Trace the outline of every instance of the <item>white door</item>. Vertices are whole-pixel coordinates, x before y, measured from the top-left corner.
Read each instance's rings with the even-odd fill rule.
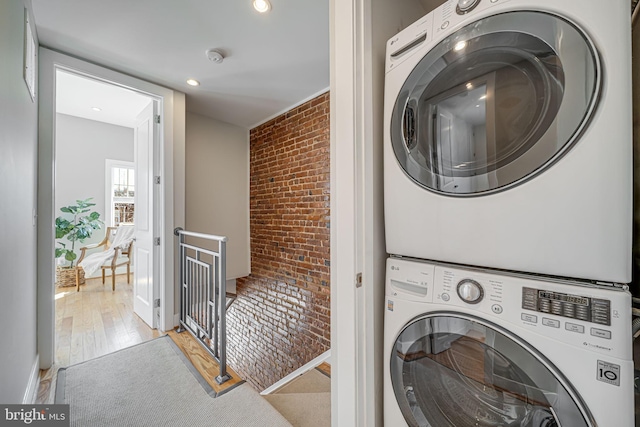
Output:
[[[134,300],[133,307],[136,314],[151,327],[155,329],[154,302],[155,297],[154,264],[154,219],[152,207],[154,194],[153,187],[154,158],[153,153],[154,142],[157,137],[156,124],[154,118],[157,114],[157,104],[154,100],[137,116],[134,139],[135,147],[135,180],[136,184],[134,222],[135,231],[134,256]]]

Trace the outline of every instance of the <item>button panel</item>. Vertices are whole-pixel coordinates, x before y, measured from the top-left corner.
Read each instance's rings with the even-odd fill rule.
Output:
[[[543,313],[547,313],[559,316],[607,326],[611,326],[611,304],[609,300],[581,296],[524,287],[522,293],[522,308],[525,309]]]

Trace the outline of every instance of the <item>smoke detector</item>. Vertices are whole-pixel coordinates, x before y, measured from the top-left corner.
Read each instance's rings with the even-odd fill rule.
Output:
[[[216,49],[210,49],[206,51],[206,55],[209,60],[215,63],[222,63],[224,59],[224,55],[223,54],[220,50]]]

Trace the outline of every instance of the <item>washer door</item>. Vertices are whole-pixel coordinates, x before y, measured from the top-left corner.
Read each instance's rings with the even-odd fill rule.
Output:
[[[600,92],[600,63],[595,48],[584,32],[565,19],[547,13],[518,11],[491,16],[464,27],[443,40],[424,56],[408,77],[397,98],[391,120],[391,140],[398,162],[410,178],[428,190],[448,195],[467,196],[486,194],[504,190],[536,175],[558,160],[578,139],[594,109]]]
[[[494,427],[518,426],[523,427],[582,427],[595,425],[588,411],[568,382],[545,357],[520,339],[497,326],[470,316],[449,313],[429,315],[416,319],[403,330],[396,340],[391,358],[391,378],[396,399],[408,425],[424,427],[461,427],[465,426]]]

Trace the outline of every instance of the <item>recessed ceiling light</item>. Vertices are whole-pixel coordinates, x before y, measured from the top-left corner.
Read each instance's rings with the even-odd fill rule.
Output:
[[[271,6],[268,0],[253,0],[253,5],[254,9],[260,13],[264,13],[269,11],[271,7]]]
[[[189,85],[192,86],[199,86],[200,84],[200,82],[194,79],[189,79],[185,82]]]
[[[92,107],[91,109],[94,111],[98,112],[102,111],[101,108],[97,107]]]

